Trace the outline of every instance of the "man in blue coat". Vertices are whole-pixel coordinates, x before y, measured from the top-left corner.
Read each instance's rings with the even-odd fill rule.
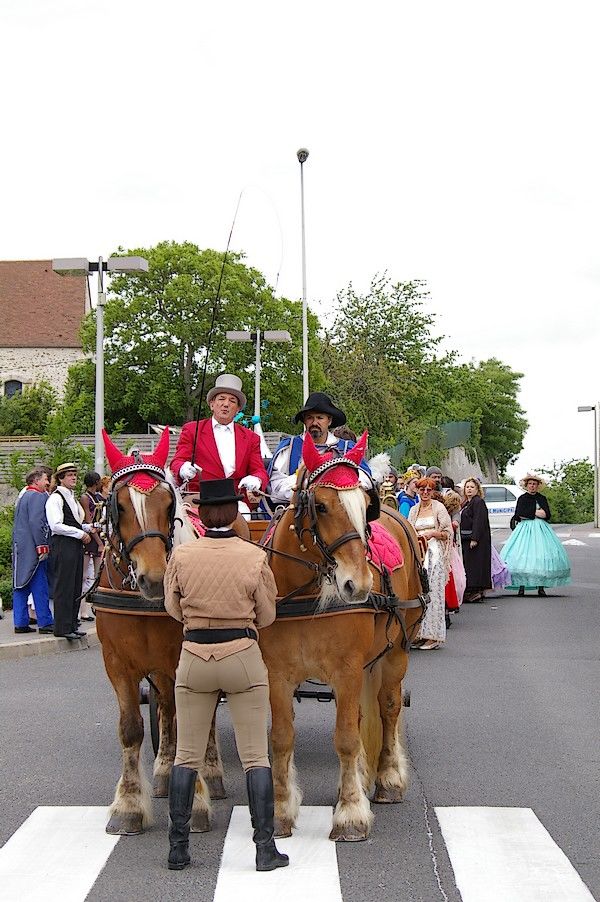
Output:
[[[48,476],[42,467],[36,467],[26,476],[26,489],[18,501],[15,511],[13,531],[13,616],[15,633],[27,633],[35,631],[29,626],[28,596],[33,595],[39,633],[53,634],[53,618],[50,610],[47,571],[47,561],[49,550],[49,530],[45,509],[49,484]]]
[[[332,451],[341,456],[357,444],[352,440],[339,439],[331,430],[346,424],[346,417],[343,411],[336,407],[329,396],[321,392],[313,392],[308,398],[304,406],[294,417],[295,422],[303,424],[306,432],[310,433],[319,452],[324,453]],[[284,438],[275,451],[269,467],[271,503],[278,504],[287,504],[291,499],[296,480],[296,472],[302,461],[303,434]],[[369,466],[363,458],[360,465],[359,479],[364,488],[368,490],[372,489]]]

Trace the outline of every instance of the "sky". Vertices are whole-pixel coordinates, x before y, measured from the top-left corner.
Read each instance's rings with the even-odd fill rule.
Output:
[[[576,409],[600,399],[598,368],[600,164],[598,112],[600,6],[593,0],[502,0],[433,0],[429,2],[325,0],[208,3],[146,0],[0,0],[0,73],[2,93],[0,260],[107,256],[118,247],[149,247],[163,240],[187,241],[224,251],[240,194],[241,200],[231,244],[287,298],[301,298],[300,168],[295,151],[305,146],[311,153],[304,167],[308,304],[324,318],[338,292],[349,284],[366,291],[374,275],[386,272],[395,280],[425,279],[438,332],[463,360],[501,359],[523,375],[520,401],[531,424],[513,474],[565,459],[593,456],[593,415]]]

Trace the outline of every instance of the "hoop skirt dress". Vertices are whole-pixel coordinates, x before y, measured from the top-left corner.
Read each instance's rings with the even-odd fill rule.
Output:
[[[554,587],[568,584],[570,580],[570,564],[565,550],[547,522],[550,517],[549,506],[546,497],[538,493],[533,494],[527,493],[520,496],[516,504],[515,517],[520,520],[502,550],[501,557],[510,571],[512,580],[508,589],[548,587]],[[546,513],[546,520],[535,516],[535,509],[543,509]]]

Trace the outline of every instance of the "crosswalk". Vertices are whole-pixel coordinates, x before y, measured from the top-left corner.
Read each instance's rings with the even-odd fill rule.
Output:
[[[593,897],[576,870],[530,808],[498,807],[440,807],[435,811],[463,902],[593,902]],[[0,850],[0,902],[84,902],[101,871],[107,865],[120,837],[106,835],[107,808],[101,807],[38,807]],[[294,837],[277,841],[279,849],[290,855],[290,867],[266,874],[256,873],[248,808],[236,806],[233,810],[225,840],[213,902],[308,902],[343,902],[336,845],[328,840],[332,811],[331,807],[302,806]],[[32,856],[31,850],[43,848],[45,854]]]

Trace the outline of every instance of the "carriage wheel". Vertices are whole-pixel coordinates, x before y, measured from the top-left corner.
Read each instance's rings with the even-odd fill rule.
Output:
[[[153,686],[150,686],[148,702],[149,706],[149,717],[151,738],[154,755],[156,756],[159,746],[159,723],[158,702],[157,693]]]

